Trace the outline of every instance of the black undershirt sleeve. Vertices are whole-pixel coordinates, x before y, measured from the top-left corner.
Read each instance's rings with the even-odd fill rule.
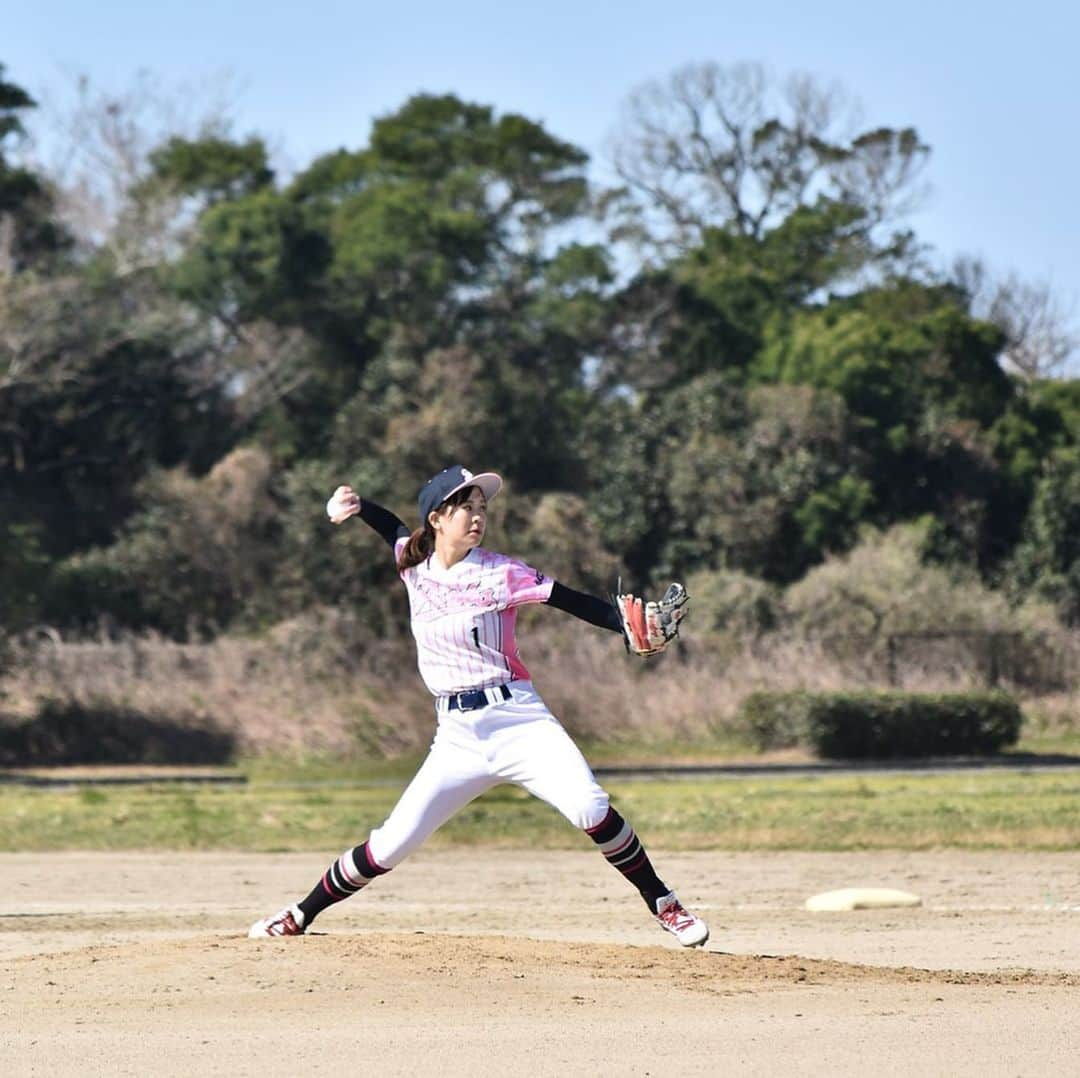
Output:
[[[362,498],[359,515],[361,519],[371,527],[393,548],[399,538],[406,537],[411,533],[403,521],[390,511],[377,504]]]
[[[613,604],[595,597],[564,586],[555,581],[547,604],[564,611],[592,624],[621,634],[623,630],[621,622]]]

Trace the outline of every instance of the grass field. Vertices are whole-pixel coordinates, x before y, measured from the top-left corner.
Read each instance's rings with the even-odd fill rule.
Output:
[[[946,774],[886,774],[605,780],[613,800],[651,845],[688,850],[790,850],[929,849],[1066,850],[1080,848],[1080,771],[997,770]],[[346,779],[329,769],[311,768],[289,776],[278,766],[251,767],[246,782],[227,785],[156,783],[142,785],[41,788],[0,785],[0,848],[7,851],[156,849],[290,851],[337,849],[357,843],[386,816],[411,773],[411,760],[360,769],[366,773]],[[466,808],[430,840],[433,847],[457,844],[577,848],[587,841],[549,807],[515,788],[498,787]]]

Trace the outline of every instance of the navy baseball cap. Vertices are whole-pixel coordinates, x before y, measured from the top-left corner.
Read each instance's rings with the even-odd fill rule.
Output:
[[[489,472],[475,474],[460,465],[452,465],[439,473],[427,482],[419,493],[418,504],[421,523],[427,523],[428,515],[459,490],[476,485],[488,501],[501,490],[502,480],[499,475]]]

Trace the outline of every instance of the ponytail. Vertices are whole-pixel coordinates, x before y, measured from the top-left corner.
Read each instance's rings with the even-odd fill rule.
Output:
[[[402,550],[397,563],[398,572],[400,573],[417,565],[426,560],[434,552],[435,544],[434,532],[429,523],[425,523],[422,527],[418,528],[412,532]]]

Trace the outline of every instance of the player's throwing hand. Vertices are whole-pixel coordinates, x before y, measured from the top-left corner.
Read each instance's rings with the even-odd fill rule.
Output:
[[[343,485],[336,488],[332,496],[328,501],[326,507],[327,514],[331,522],[336,525],[341,523],[360,512],[361,502],[360,498],[349,486]]]

